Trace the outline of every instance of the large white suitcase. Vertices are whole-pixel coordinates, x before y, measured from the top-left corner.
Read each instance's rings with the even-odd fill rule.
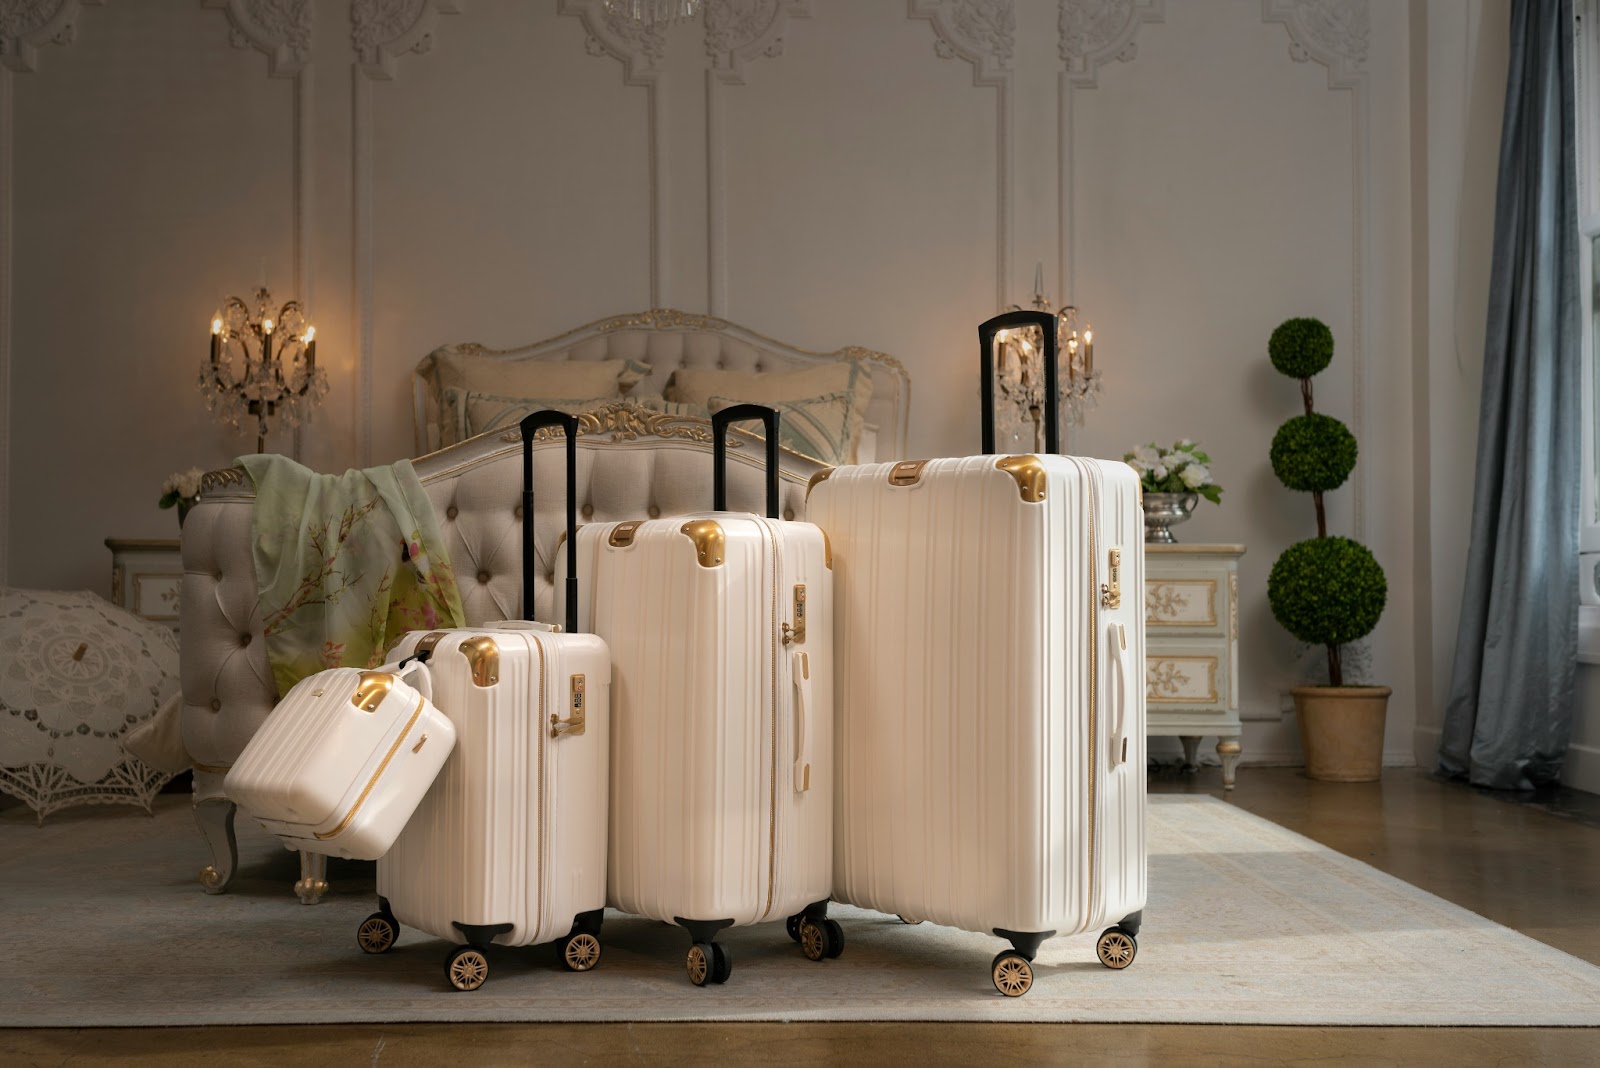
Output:
[[[224,781],[225,794],[293,850],[358,859],[377,859],[389,849],[424,796],[455,744],[455,728],[433,703],[428,669],[415,664],[402,674],[392,664],[371,670],[342,667],[321,671],[300,681],[279,701],[230,769]]]
[[[607,903],[616,909],[676,923],[691,933],[687,970],[696,986],[726,981],[733,962],[715,935],[725,927],[786,918],[790,935],[813,961],[840,955],[843,933],[825,914],[832,881],[832,580],[826,536],[812,524],[778,521],[777,412],[744,404],[716,413],[714,511],[668,519],[585,526],[574,540],[585,587],[578,623],[605,638],[615,659]],[[725,511],[726,430],[730,422],[747,418],[766,421],[767,518]]]
[[[406,634],[391,656],[425,659],[432,671],[437,702],[457,728],[457,746],[435,784],[378,868],[379,909],[358,928],[358,944],[369,953],[388,950],[403,924],[458,943],[445,960],[446,980],[458,990],[474,990],[488,978],[488,945],[520,946],[559,941],[560,959],[570,970],[586,971],[598,963],[605,885],[611,657],[604,640],[578,631],[571,612],[565,628],[526,621],[505,621],[482,627]],[[524,419],[524,608],[530,612],[533,600],[531,440],[541,426],[561,426],[567,433],[567,531],[575,529],[575,417],[543,411]],[[577,581],[569,567],[568,590]]]
[[[830,534],[836,562],[837,781],[834,897],[858,906],[1000,936],[1013,944],[993,960],[990,975],[1000,992],[1016,997],[1032,986],[1032,959],[1043,939],[1109,926],[1098,942],[1099,959],[1113,969],[1131,963],[1146,896],[1143,527],[1139,478],[1123,463],[1050,455],[984,456],[837,468],[818,477],[809,491],[808,516]],[[986,351],[994,329],[1037,323],[1037,313],[1015,313],[987,323]],[[1054,319],[1040,321],[1049,338]]]

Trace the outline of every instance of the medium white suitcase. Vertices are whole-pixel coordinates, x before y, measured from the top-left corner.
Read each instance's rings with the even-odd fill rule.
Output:
[[[984,456],[836,468],[817,477],[809,491],[808,516],[830,534],[836,563],[836,899],[888,913],[997,935],[1012,942],[991,964],[991,979],[1002,993],[1018,997],[1033,984],[1031,961],[1043,939],[1110,926],[1098,940],[1101,962],[1118,969],[1132,961],[1146,897],[1142,496],[1138,476],[1124,463],[1052,455]],[[1037,323],[1053,341],[1053,316],[1016,312],[984,324],[985,356],[995,330]]]
[[[419,663],[401,673],[393,664],[370,670],[342,667],[321,671],[300,681],[278,702],[229,771],[224,782],[225,794],[293,850],[357,859],[376,859],[388,851],[427,791],[455,744],[455,728],[433,703],[428,669]]]
[[[404,831],[378,866],[379,911],[362,922],[356,939],[363,950],[376,953],[390,949],[402,924],[459,943],[445,958],[446,979],[456,990],[475,990],[488,978],[488,945],[520,946],[559,941],[560,958],[569,970],[586,971],[598,963],[605,887],[611,658],[604,640],[579,632],[569,611],[566,628],[513,620],[482,627],[406,634],[392,655],[428,661],[438,702],[457,728],[457,748]],[[524,419],[524,608],[531,611],[533,592],[531,441],[538,427],[565,428],[568,538],[575,528],[576,418],[557,412],[539,412]],[[566,584],[571,591],[577,574],[569,567]]]
[[[725,927],[786,918],[790,935],[813,961],[840,955],[843,933],[825,914],[832,883],[832,581],[826,537],[814,524],[778,521],[777,412],[744,404],[716,413],[714,511],[669,519],[587,525],[573,539],[585,585],[578,622],[606,639],[615,661],[611,771],[612,790],[607,904],[617,909],[675,923],[690,931],[687,973],[696,986],[726,981],[733,961],[715,935]],[[748,418],[766,422],[767,518],[725,511],[726,430],[730,422]]]

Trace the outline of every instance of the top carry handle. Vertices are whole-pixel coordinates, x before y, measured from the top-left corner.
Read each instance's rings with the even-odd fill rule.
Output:
[[[1043,338],[1043,350],[1045,403],[1044,410],[1045,452],[1052,454],[1060,453],[1059,430],[1059,404],[1057,354],[1057,319],[1054,314],[1040,310],[1017,310],[1004,313],[986,321],[979,326],[981,370],[980,396],[982,427],[982,452],[986,455],[995,453],[994,396],[994,341],[997,334],[1004,330],[1038,326]]]
[[[766,440],[766,502],[767,518],[779,519],[779,413],[774,409],[763,405],[746,403],[729,406],[712,415],[714,446],[714,511],[727,511],[726,462],[726,437],[729,424],[739,421],[758,419],[764,423]]]
[[[534,619],[536,556],[533,528],[534,514],[533,481],[533,443],[537,430],[550,426],[560,426],[565,434],[567,564],[565,612],[565,630],[569,633],[577,633],[578,597],[576,530],[576,466],[578,421],[575,416],[557,410],[543,410],[524,417],[520,423],[523,446],[523,488],[522,492],[523,538],[523,612],[526,620]]]

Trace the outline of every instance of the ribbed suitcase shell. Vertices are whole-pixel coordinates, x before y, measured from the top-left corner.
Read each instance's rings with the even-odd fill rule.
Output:
[[[711,512],[636,523],[587,526],[579,530],[580,628],[600,634],[612,649],[614,665],[608,905],[627,912],[665,920],[731,920],[734,926],[785,918],[829,896],[832,883],[832,576],[824,533],[812,524],[777,521],[746,514]],[[714,522],[722,534],[722,562],[703,567],[695,539],[684,531],[700,521]],[[785,627],[794,628],[795,589],[805,586],[806,640],[785,644]],[[612,537],[619,528],[631,528],[631,537]]]
[[[389,849],[424,796],[455,744],[455,730],[446,716],[416,688],[392,671],[334,667],[303,679],[276,705],[225,777],[226,795],[293,850],[358,859],[377,859]],[[424,667],[405,674],[421,684]]]
[[[1101,927],[1142,909],[1146,899],[1143,530],[1137,477],[1126,464],[1059,456],[981,457],[838,468],[811,489],[807,517],[829,531],[836,565],[837,780],[834,897],[860,906],[972,930],[1069,934]],[[1118,608],[1103,604],[1111,550],[1120,553]],[[1116,732],[1119,676],[1123,722]]]
[[[476,628],[407,634],[391,655],[397,659],[411,655],[429,634],[442,634],[429,659],[437,701],[456,727],[457,745],[439,777],[388,854],[378,863],[378,890],[400,923],[461,944],[467,940],[454,924],[484,926],[511,923],[512,929],[493,938],[494,943],[517,946],[547,942],[568,935],[578,914],[604,908],[609,715],[610,659],[605,643],[592,634],[565,634],[539,624],[509,621]],[[585,676],[586,721],[583,733],[552,736],[551,716],[566,717],[574,675]],[[482,663],[484,638],[494,643],[498,680],[485,687],[474,680],[474,662]]]

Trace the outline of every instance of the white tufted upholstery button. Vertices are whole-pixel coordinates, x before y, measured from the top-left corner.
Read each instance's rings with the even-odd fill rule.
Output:
[[[581,513],[584,519],[591,519],[593,515],[593,507],[592,503],[586,503],[582,506]]]
[[[446,509],[446,515],[448,519],[453,520],[457,518],[458,514],[458,508],[453,504]]]
[[[250,645],[252,638],[251,634],[246,632],[241,634],[239,638],[239,646],[242,648]]]
[[[480,584],[487,584],[490,579],[489,573],[485,570],[481,570],[478,573],[477,578]]]
[[[787,521],[793,521],[795,517],[795,514],[792,508],[786,508],[783,513],[783,518]]]
[[[648,507],[647,512],[648,517],[652,519],[659,518],[660,514],[660,508],[653,504]]]
[[[514,506],[513,515],[514,519],[521,520],[523,515],[523,510],[521,504]]]
[[[213,698],[210,703],[210,707],[213,712],[218,712],[221,708],[221,703],[219,698]]]

